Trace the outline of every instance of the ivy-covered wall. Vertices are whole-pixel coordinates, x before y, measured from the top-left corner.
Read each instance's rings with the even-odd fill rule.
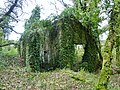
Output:
[[[73,67],[73,63],[75,59],[75,55],[74,40],[74,33],[72,27],[71,28],[69,20],[63,20],[65,21],[60,20],[62,21],[58,23],[62,23],[60,26],[60,33],[61,31],[60,39],[60,43],[59,54],[60,68],[67,67],[72,68]]]
[[[49,51],[50,65],[50,69],[55,69],[60,67],[59,64],[59,37],[60,33],[58,27],[58,20],[57,20],[52,23],[52,27],[50,31],[49,29]]]
[[[99,67],[99,58],[97,46],[95,38],[93,38],[92,32],[92,30],[87,28],[83,26],[81,22],[74,17],[74,15],[67,12],[62,13],[59,18],[55,19],[54,18],[52,22],[49,20],[35,20],[33,23],[32,21],[30,26],[29,22],[27,23],[25,24],[29,26],[28,28],[26,25],[26,29],[27,29],[23,35],[20,41],[19,51],[22,57],[24,58],[27,65],[29,64],[32,70],[32,71],[36,71],[53,70],[57,68],[68,68],[73,69],[75,62],[76,64],[75,53],[75,45],[80,44],[84,45],[85,47],[85,52],[81,63],[79,66],[91,72],[96,71]]]
[[[29,64],[31,68],[31,70],[35,72],[36,71],[40,71],[41,67],[40,67],[42,62],[41,58],[41,54],[40,53],[41,48],[40,45],[41,47],[41,42],[40,38],[41,38],[39,31],[33,31],[35,32],[31,33],[29,38],[30,40],[28,46],[28,52],[29,60]]]
[[[81,67],[83,67],[84,68],[90,72],[94,72],[100,68],[102,64],[101,62],[100,64],[100,60],[98,51],[97,46],[98,48],[97,43],[93,38],[92,34],[89,34],[87,31],[86,34],[86,41],[87,43],[85,45],[84,51],[85,50],[82,61]]]

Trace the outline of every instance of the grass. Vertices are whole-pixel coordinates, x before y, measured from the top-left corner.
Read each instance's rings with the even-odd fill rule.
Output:
[[[24,65],[23,64],[17,56],[15,57],[2,57],[1,55],[0,62],[0,90],[95,90],[95,87],[97,83],[99,78],[99,74],[90,73],[85,71],[82,68],[79,72],[75,72],[71,70],[67,69],[61,69],[63,70],[57,69],[53,71],[45,72],[41,72],[35,73],[27,71],[27,68],[22,66]],[[116,74],[111,76],[110,81],[108,85],[108,90],[120,90],[120,75],[118,74]]]
[[[9,89],[7,90],[17,90],[15,89],[20,90],[81,90],[85,88],[87,89],[85,90],[90,90],[91,87],[93,87],[93,82],[92,84],[88,82],[91,82],[91,79],[84,79],[86,78],[82,76],[78,76],[81,74],[78,72],[74,72],[68,69],[58,70],[52,71],[54,72],[49,72],[37,73],[27,72],[25,68],[20,69],[22,68],[17,67],[15,68],[11,67],[7,69],[2,71],[0,75],[1,78],[0,83],[2,83],[1,87],[2,86],[5,90]],[[76,77],[73,76],[77,75],[76,76]],[[90,81],[87,81],[88,80]]]
[[[10,66],[0,72],[0,87],[4,90],[95,90],[95,86],[98,80],[98,73],[97,75],[90,73],[86,72],[83,70],[82,70],[79,72],[75,72],[71,70],[67,69],[57,70],[51,72],[47,72],[37,73],[27,72],[26,68],[14,67]],[[113,75],[110,80],[109,87],[109,89],[107,90],[120,90],[120,76],[118,75]]]

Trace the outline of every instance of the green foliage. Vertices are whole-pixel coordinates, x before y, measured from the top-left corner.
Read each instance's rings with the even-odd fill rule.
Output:
[[[73,67],[72,70],[75,71],[79,71],[81,69],[81,65],[79,64],[81,64],[84,53],[84,48],[81,44],[81,47],[77,48],[76,44],[75,47],[75,59],[73,63]]]
[[[85,69],[81,69],[79,73],[80,74],[72,74],[71,77],[76,80],[81,81],[84,83],[85,82],[86,82],[85,78],[85,74],[86,74],[84,70]]]
[[[35,32],[31,32],[29,35],[29,39],[30,41],[28,43],[28,52],[29,64],[33,72],[34,71],[40,71],[41,66],[40,68],[41,63],[42,65],[41,55],[40,57],[41,53],[40,54],[41,48],[40,50],[41,46],[41,40],[42,42],[41,37],[41,33],[40,35],[39,31],[33,31]]]
[[[44,71],[45,67],[46,68],[48,69],[45,64],[46,64],[49,62],[44,60],[45,56],[44,58],[44,53],[46,45],[46,41],[48,37],[49,34],[47,33],[50,29],[51,31],[52,26],[51,25],[51,21],[49,20],[40,20],[40,9],[37,5],[34,10],[33,8],[32,14],[28,21],[25,23],[25,27],[26,31],[25,29],[24,33],[19,41],[19,52],[20,56],[24,58],[27,68],[31,68],[31,70],[35,72],[36,71]]]
[[[11,19],[12,18],[8,16],[2,21],[4,22],[0,23],[0,28],[2,28],[2,32],[4,36],[4,39],[8,39],[9,34],[10,36],[11,30],[13,27],[14,26],[10,25]]]
[[[27,61],[26,64],[29,63],[30,67],[31,67],[32,71],[37,71],[35,70],[40,71],[37,69],[40,69],[40,65],[42,61],[41,60],[41,56],[40,58],[41,55],[40,50],[41,52],[42,42],[43,44],[42,40],[43,42],[43,37],[41,36],[43,36],[40,30],[39,28],[39,30],[27,31],[26,32],[23,37],[21,44],[22,47],[18,46],[20,47],[20,51],[18,52],[21,52],[24,59]]]
[[[120,66],[120,7],[119,9],[120,5],[118,0],[117,0],[115,1],[114,2],[113,13],[114,17],[111,18],[113,18],[113,22],[112,20],[111,24],[114,24],[113,30],[114,29],[116,33],[116,64],[119,68]]]
[[[6,64],[6,63],[0,60],[0,72],[5,69],[7,65]],[[0,55],[0,57],[1,57],[1,56]]]
[[[0,51],[0,71],[4,70],[5,68],[6,70],[6,66],[7,67],[14,64],[14,62],[18,61],[16,59],[16,58],[18,55],[17,48],[15,46],[11,45],[3,47],[2,47]],[[1,35],[1,40],[2,42],[0,43],[1,45],[4,44],[8,43],[7,44],[12,42],[16,42],[12,40],[5,40],[2,38],[3,36],[2,37],[3,33]],[[12,60],[11,61],[11,59],[12,59]]]
[[[39,63],[40,57],[40,43],[42,43],[38,41],[40,41],[42,37],[39,36],[43,36],[41,34],[40,24],[41,25],[39,20],[40,18],[40,7],[38,6],[36,6],[35,9],[33,9],[31,17],[29,19],[25,24],[25,29],[26,29],[19,42],[19,50],[18,48],[20,56],[24,58],[25,61],[24,64],[25,62],[28,68],[30,66],[33,72],[34,71],[40,69],[40,61]]]
[[[65,9],[61,14],[61,17],[59,18],[62,18],[64,23],[64,27],[61,28],[64,30],[63,33],[67,36],[63,38],[65,39],[65,38],[67,39],[65,40],[66,42],[70,35],[67,35],[67,34],[68,33],[71,32],[70,33],[80,33],[78,38],[82,38],[82,40],[78,39],[77,39],[75,34],[72,34],[71,37],[72,39],[72,35],[75,39],[77,40],[75,41],[80,40],[78,44],[80,43],[85,44],[85,51],[82,62],[83,62],[81,66],[87,69],[91,72],[93,72],[97,70],[97,69],[101,67],[101,64],[99,60],[98,51],[100,55],[100,48],[98,48],[99,46],[99,36],[98,27],[98,23],[101,21],[99,17],[100,9],[99,7],[98,9],[98,4],[99,4],[98,0],[92,1],[91,2],[87,0],[85,1],[77,0],[75,1],[75,5],[74,7]],[[61,39],[62,44],[63,43],[64,43],[63,46],[64,45],[63,49],[61,51],[65,52],[65,50],[66,48],[66,53],[68,53],[66,47],[65,47],[65,43],[63,42],[62,41]],[[83,34],[81,34],[82,29],[85,33]],[[67,54],[65,56],[62,52],[63,57],[62,58],[66,56],[68,57]],[[72,43],[76,43],[74,41],[74,39]],[[84,35],[85,35],[85,39],[84,40]],[[71,52],[73,51],[75,50],[71,50]],[[88,64],[84,64],[85,61],[85,63],[87,63]],[[68,31],[70,32],[67,32],[67,30],[69,30]],[[72,29],[73,31],[73,32],[71,31]],[[83,37],[79,37],[82,36],[83,36]],[[74,25],[73,23],[74,21]],[[78,24],[78,28],[77,26]],[[65,30],[63,29],[65,28]],[[64,19],[65,18],[67,19]],[[69,40],[70,42],[70,39]],[[83,42],[80,42],[81,41]]]
[[[17,50],[14,48],[12,46],[10,51],[8,51],[8,50],[3,48],[3,49],[0,53],[0,71],[2,71],[8,67],[14,65],[16,63],[14,62],[18,62],[17,61],[16,57],[18,56]]]
[[[74,66],[72,66],[75,59],[75,55],[74,40],[73,36],[74,37],[72,30],[69,25],[70,24],[66,24],[68,23],[64,21],[63,25],[61,26],[62,28],[61,33],[62,35],[60,39],[61,39],[60,46],[60,60],[61,66],[59,67],[65,67],[67,66],[71,68]]]
[[[75,14],[73,15],[77,18],[75,19],[81,20],[79,21],[83,24],[82,25],[88,28],[89,27],[93,29],[93,30],[98,28],[98,24],[100,21],[99,15],[100,11],[100,8],[98,8],[99,1],[97,0],[90,1],[88,0],[83,1],[79,0],[76,0],[75,6],[76,4],[75,10]]]
[[[14,56],[18,55],[17,48],[16,48],[12,46],[13,47],[9,47],[3,48],[2,53],[3,54],[7,56]],[[9,49],[9,50],[8,51],[8,49]]]
[[[68,7],[70,8],[65,8],[63,12],[60,14],[60,18],[62,18],[66,17],[73,18],[70,16],[73,16],[75,12],[75,8],[73,7]]]
[[[83,59],[82,60],[83,63],[80,66],[89,71],[89,72],[94,72],[97,71],[101,67],[101,63],[100,63],[99,56],[98,56],[98,51],[96,47],[96,45],[95,46],[96,42],[93,41],[93,40],[91,40],[91,41],[89,39],[92,39],[92,38],[88,37],[89,39],[88,39],[88,43],[86,44],[86,46],[85,46],[85,51],[83,56]],[[90,42],[89,42],[90,41]]]
[[[28,30],[32,30],[34,25],[32,24],[36,24],[34,23],[40,20],[40,8],[41,7],[37,6],[32,10],[32,14],[28,21],[25,23],[25,29]]]

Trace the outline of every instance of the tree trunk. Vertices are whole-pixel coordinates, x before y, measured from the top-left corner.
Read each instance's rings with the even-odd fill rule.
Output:
[[[103,61],[104,59],[103,64],[100,76],[99,81],[97,86],[97,90],[107,90],[107,86],[109,81],[110,76],[112,72],[111,67],[111,63],[113,62],[111,62],[113,58],[112,57],[113,45],[114,47],[115,41],[114,43],[115,37],[115,31],[112,29],[109,33],[109,35],[107,39],[105,45],[104,52]]]
[[[120,36],[117,36],[116,39],[116,65],[120,67],[120,45],[119,47],[120,43]]]
[[[0,45],[2,45],[2,41],[3,33],[1,27],[0,29]],[[2,51],[2,47],[0,47],[0,51]]]
[[[118,1],[114,1],[114,7],[113,5],[111,12],[112,10],[110,20],[110,29],[108,37],[106,41],[105,47],[104,50],[104,59],[102,68],[99,80],[97,87],[97,90],[107,90],[107,86],[109,81],[110,76],[112,73],[111,66],[112,62],[111,62],[113,58],[112,53],[115,43],[115,39],[116,41],[116,48],[117,54],[116,52],[117,56],[117,60],[119,61],[120,60],[119,51],[120,53],[119,48],[119,44],[120,46],[119,41],[119,32],[120,26],[119,28],[120,15],[119,17],[120,13],[119,4],[119,0]]]

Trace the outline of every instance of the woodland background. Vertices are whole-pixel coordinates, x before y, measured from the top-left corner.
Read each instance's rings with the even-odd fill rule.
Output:
[[[3,90],[10,90],[8,89],[15,90],[119,90],[120,88],[120,33],[119,35],[120,29],[120,0],[72,0],[74,6],[71,6],[62,0],[57,0],[63,5],[65,9],[59,14],[55,15],[50,15],[50,17],[45,19],[41,19],[41,9],[39,5],[34,8],[30,17],[25,23],[24,27],[25,31],[23,33],[19,33],[14,30],[14,24],[10,24],[19,22],[18,18],[20,12],[23,13],[23,6],[26,1],[24,0],[7,0],[5,4],[7,6],[4,8],[0,8],[0,89]],[[9,40],[9,36],[11,32],[14,32],[21,35],[20,40]],[[108,31],[108,36],[106,40],[101,40],[99,36]],[[106,20],[108,21],[108,25],[104,25],[102,22]]]

